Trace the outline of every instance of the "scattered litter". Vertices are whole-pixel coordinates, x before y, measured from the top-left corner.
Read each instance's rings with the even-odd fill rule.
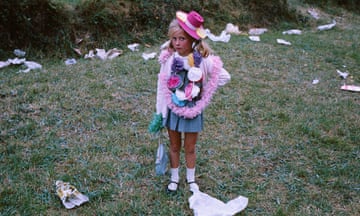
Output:
[[[324,30],[329,30],[335,27],[336,26],[336,22],[334,19],[331,24],[323,25],[317,27],[317,29],[321,31]]]
[[[106,52],[104,49],[100,49],[96,48],[96,52],[95,54],[94,50],[90,50],[88,54],[86,54],[84,58],[86,59],[90,58],[90,59],[94,58],[98,58],[102,60],[112,59],[122,54],[123,52],[123,51],[116,48],[111,49]]]
[[[5,61],[0,61],[0,68],[3,68],[8,66],[12,64],[17,65],[21,65],[23,64],[28,68],[24,70],[20,70],[19,73],[27,73],[31,70],[36,69],[41,69],[42,67],[39,63],[31,61],[26,61],[26,59],[24,58],[18,59],[20,58],[16,58],[12,59],[8,59],[8,60],[4,62]]]
[[[0,61],[0,69],[8,66],[11,64],[9,61]]]
[[[223,30],[219,36],[217,36],[213,35],[209,29],[205,29],[206,34],[209,38],[211,40],[215,42],[224,42],[226,43],[230,41],[231,35],[226,32],[228,31],[224,30]]]
[[[337,70],[337,72],[341,78],[346,79],[349,74],[348,72],[343,72],[339,70]]]
[[[74,51],[80,56],[82,56],[82,53],[80,49],[78,48],[73,48]]]
[[[238,26],[231,24],[233,23],[228,23],[226,26],[225,31],[230,34],[233,34],[238,35],[243,33],[240,31]]]
[[[90,58],[90,59],[95,57],[94,50],[90,50],[88,54],[85,54],[84,58],[86,59]]]
[[[19,65],[24,63],[26,60],[25,58],[19,59],[20,58],[16,58],[12,59],[8,59],[8,62],[11,64]]]
[[[36,62],[32,61],[26,61],[25,60],[24,65],[28,68],[24,70],[20,70],[19,73],[21,72],[22,73],[27,73],[31,70],[37,69],[41,69],[42,67],[42,65]]]
[[[263,34],[269,30],[266,28],[253,28],[249,30],[249,35],[259,35]]]
[[[190,209],[193,209],[195,216],[229,216],[234,215],[242,211],[247,207],[248,203],[248,198],[242,196],[238,196],[238,197],[225,203],[209,195],[198,190],[199,191],[193,191],[193,195],[189,199]]]
[[[72,58],[73,59],[67,59],[65,62],[66,65],[72,65],[77,63],[76,59]]]
[[[14,54],[18,57],[23,57],[27,54],[26,53],[25,51],[19,49],[15,49],[14,52]]]
[[[287,45],[291,45],[291,43],[285,40],[281,39],[277,39],[277,43],[280,44]]]
[[[302,33],[302,31],[298,29],[290,29],[292,30],[283,31],[282,34],[284,35],[288,34],[289,35],[295,35],[293,34],[297,35],[301,35]]]
[[[312,82],[313,85],[315,85],[319,83],[319,79],[314,79]]]
[[[313,18],[318,19],[320,18],[318,12],[313,8],[312,8],[308,10],[308,12]]]
[[[356,92],[360,92],[360,86],[351,85],[347,85],[343,84],[345,85],[341,86],[341,90],[351,91]]]
[[[260,41],[260,37],[258,36],[249,36],[249,39],[252,41],[259,42]]]
[[[122,54],[122,50],[119,50],[116,48],[111,49],[106,52],[104,49],[97,49],[96,47],[96,55],[99,59],[104,60],[110,59],[110,60]]]
[[[136,43],[132,43],[134,44],[129,44],[127,47],[132,51],[139,51],[139,49],[138,49],[140,44]]]
[[[67,182],[64,182],[60,180],[57,180],[55,184],[56,184],[56,192],[58,196],[61,200],[66,209],[71,209],[84,203],[89,201],[89,198],[78,191],[75,187],[71,185]]]
[[[153,53],[142,53],[142,56],[144,60],[147,60],[155,58],[157,54],[156,52],[151,52]]]

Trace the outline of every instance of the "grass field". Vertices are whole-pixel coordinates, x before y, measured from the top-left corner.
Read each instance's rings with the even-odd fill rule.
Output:
[[[249,198],[249,205],[240,215],[357,215],[360,211],[360,131],[360,93],[339,90],[344,83],[360,85],[360,17],[338,9],[333,17],[339,22],[334,29],[320,32],[314,26],[303,30],[303,35],[281,35],[282,30],[271,30],[263,35],[260,42],[252,42],[245,36],[232,36],[230,43],[208,42],[222,59],[225,67],[232,75],[232,81],[217,92],[212,104],[205,112],[206,124],[197,146],[197,180],[202,191],[224,201],[243,195]],[[141,57],[142,52],[158,52],[158,46],[146,48],[142,45],[139,52],[125,51],[120,57],[108,61],[79,59],[77,64],[66,66],[63,61],[48,59],[37,60],[28,55],[27,60],[40,62],[44,68],[26,73],[18,73],[21,66],[13,65],[0,70],[0,180],[0,215],[193,215],[187,201],[191,194],[182,180],[178,194],[170,195],[164,192],[169,176],[154,176],[154,155],[158,141],[146,131],[155,109],[156,81],[159,66],[156,60],[145,61]],[[91,202],[72,210],[65,210],[55,192],[55,181],[59,179],[70,182],[80,191],[89,196]],[[349,72],[350,76],[345,81],[337,75],[336,69]],[[276,44],[276,38],[282,38],[291,42],[291,46]],[[185,169],[182,163],[181,178],[185,179]],[[319,84],[311,84],[314,79],[319,79]]]

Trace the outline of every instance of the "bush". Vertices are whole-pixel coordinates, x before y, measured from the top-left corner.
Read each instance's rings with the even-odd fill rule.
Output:
[[[48,0],[15,0],[13,1],[0,1],[0,5],[1,11],[0,16],[2,21],[0,24],[0,43],[2,49],[6,50],[18,48],[32,47],[38,49],[50,49],[55,47],[59,47],[63,48],[65,44],[64,42],[69,40],[69,29],[65,29],[65,24],[69,22],[68,17],[64,12],[62,5],[54,3]]]
[[[1,18],[3,21],[0,25],[0,36],[1,44],[0,55],[16,48],[27,50],[34,49],[48,55],[65,56],[75,55],[73,48],[79,46],[76,41],[82,40],[81,46],[87,50],[97,47],[108,48],[117,47],[121,48],[131,42],[148,43],[157,43],[166,37],[168,25],[178,9],[186,11],[195,10],[202,14],[206,19],[205,26],[215,32],[220,33],[228,22],[238,25],[245,30],[250,26],[268,26],[276,24],[285,19],[295,21],[289,14],[287,0],[240,0],[230,0],[222,1],[216,0],[200,1],[158,0],[149,1],[145,0],[92,0],[82,1],[77,4],[67,4],[62,1],[57,3],[53,0],[15,0],[13,1],[0,1]]]
[[[317,5],[324,8],[329,7],[339,6],[348,10],[351,11],[355,12],[360,13],[360,1],[358,0],[303,0],[304,3],[313,4]]]

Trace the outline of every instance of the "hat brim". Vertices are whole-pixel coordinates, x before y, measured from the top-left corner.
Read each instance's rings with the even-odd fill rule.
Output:
[[[176,17],[180,26],[193,38],[197,40],[202,39],[203,39],[206,37],[206,33],[202,25],[200,28],[196,28],[195,30],[188,27],[186,23],[188,14],[184,12],[180,11],[179,11],[177,12],[176,13]]]

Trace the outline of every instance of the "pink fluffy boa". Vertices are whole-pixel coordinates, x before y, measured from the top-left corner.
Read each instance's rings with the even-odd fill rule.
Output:
[[[223,66],[221,59],[217,56],[210,56],[212,62],[212,66],[211,71],[205,71],[205,79],[207,81],[203,83],[203,87],[201,97],[201,99],[195,103],[197,104],[193,107],[179,107],[173,103],[171,98],[172,92],[166,87],[169,76],[165,73],[160,74],[159,77],[161,84],[164,88],[163,89],[165,97],[165,101],[168,107],[173,112],[179,116],[189,119],[191,119],[202,113],[205,109],[210,103],[213,96],[216,91],[218,86],[219,76],[221,70]],[[171,56],[172,52],[166,52],[161,54],[159,58],[160,63],[165,63],[167,59]],[[200,67],[204,72],[204,65],[200,65]]]

